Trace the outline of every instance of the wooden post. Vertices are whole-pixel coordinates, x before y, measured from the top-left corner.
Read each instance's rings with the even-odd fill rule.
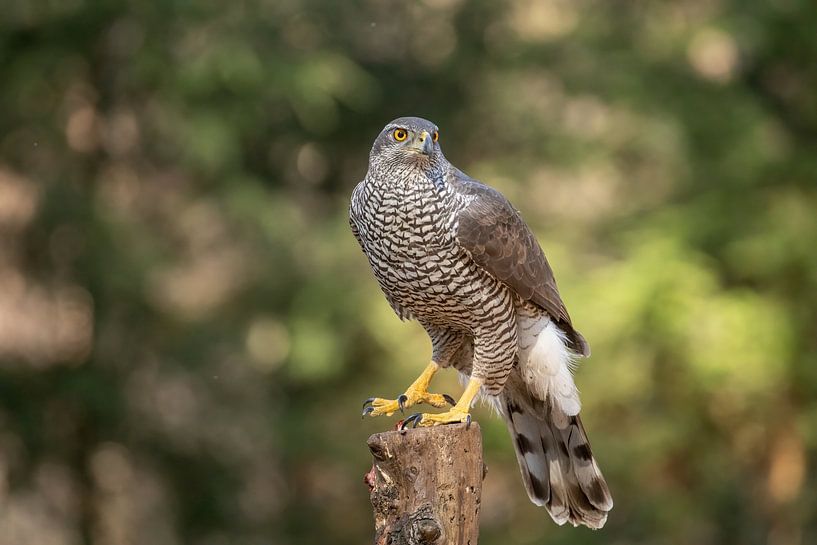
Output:
[[[365,479],[370,488],[375,521],[375,545],[477,545],[478,526],[484,468],[480,427],[474,422],[468,430],[464,424],[449,425],[385,432],[372,435],[367,441],[375,464]]]

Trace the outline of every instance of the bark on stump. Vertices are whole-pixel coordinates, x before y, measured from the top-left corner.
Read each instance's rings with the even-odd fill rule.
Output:
[[[366,480],[370,487],[375,520],[375,545],[477,545],[478,525],[484,471],[480,427],[474,422],[468,430],[464,424],[448,425],[378,433],[368,438],[368,445],[374,459],[374,465]]]

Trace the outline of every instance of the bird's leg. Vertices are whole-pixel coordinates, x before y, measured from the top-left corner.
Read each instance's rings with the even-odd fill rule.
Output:
[[[449,411],[438,414],[416,413],[406,418],[403,423],[402,428],[405,428],[411,425],[415,427],[420,426],[433,426],[441,424],[465,422],[470,425],[471,419],[470,411],[472,403],[484,382],[481,378],[471,377],[462,395],[459,400]]]
[[[379,398],[370,398],[365,401],[363,407],[363,416],[369,415],[374,416],[385,415],[390,416],[399,409],[402,413],[405,408],[421,403],[426,403],[438,408],[444,407],[448,403],[455,405],[454,399],[446,394],[435,394],[427,392],[431,380],[440,367],[436,362],[432,361],[424,370],[420,376],[410,385],[406,391],[395,400]]]

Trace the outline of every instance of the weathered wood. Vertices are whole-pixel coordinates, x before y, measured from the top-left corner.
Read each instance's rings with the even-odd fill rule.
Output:
[[[370,487],[375,520],[375,545],[476,545],[484,469],[480,428],[475,422],[468,429],[462,424],[377,433],[369,438],[368,445],[374,459],[374,465],[366,480]]]

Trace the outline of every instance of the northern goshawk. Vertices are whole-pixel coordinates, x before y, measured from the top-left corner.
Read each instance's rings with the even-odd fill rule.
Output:
[[[440,148],[438,127],[422,118],[406,117],[389,122],[373,143],[366,177],[353,191],[350,210],[350,224],[390,305],[401,319],[416,318],[432,339],[432,359],[418,379],[397,400],[370,398],[364,405],[363,415],[388,415],[421,402],[440,408],[451,402],[453,408],[440,414],[414,414],[405,423],[423,426],[470,421],[470,407],[478,394],[488,397],[503,417],[511,433],[526,490],[533,503],[546,506],[554,522],[602,528],[613,504],[609,489],[593,456],[579,414],[581,401],[570,370],[577,357],[590,355],[589,345],[574,327],[559,294],[552,270],[533,234],[508,200],[495,190],[467,176],[447,161]],[[458,402],[449,397],[427,392],[430,381],[437,370],[451,365],[469,380]]]

